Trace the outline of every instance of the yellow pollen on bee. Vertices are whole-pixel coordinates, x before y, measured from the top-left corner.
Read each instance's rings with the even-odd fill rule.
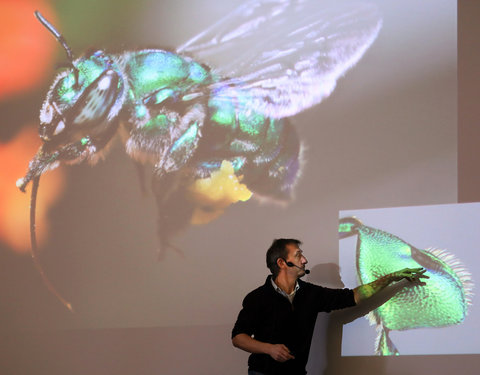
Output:
[[[250,200],[252,193],[245,184],[240,183],[243,176],[236,176],[231,162],[224,160],[219,170],[212,173],[210,177],[196,180],[189,188],[190,195],[195,206],[191,219],[191,223],[196,225],[205,224],[215,219],[221,215],[227,207],[236,202]]]

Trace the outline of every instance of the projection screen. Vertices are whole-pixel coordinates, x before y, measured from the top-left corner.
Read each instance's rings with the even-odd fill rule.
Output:
[[[5,342],[5,368],[38,369],[38,358],[50,358],[39,367],[52,374],[74,368],[73,373],[92,372],[194,374],[245,374],[247,355],[231,347],[230,332],[246,293],[263,283],[268,273],[264,254],[274,237],[300,238],[312,272],[306,281],[336,286],[323,272],[322,264],[339,264],[338,239],[338,212],[394,207],[457,204],[457,4],[453,1],[308,1],[319,25],[302,13],[278,11],[280,21],[275,23],[267,0],[247,3],[268,5],[254,10],[277,27],[272,33],[268,25],[256,32],[240,27],[238,17],[224,18],[245,2],[187,1],[155,1],[119,2],[108,0],[100,3],[67,1],[35,3],[17,13],[36,24],[32,34],[47,36],[43,50],[50,55],[35,86],[0,96],[0,110],[4,124],[1,134],[2,212],[0,249],[3,278],[1,312]],[[51,284],[50,291],[30,255],[30,181],[25,195],[17,190],[41,144],[39,135],[23,135],[23,131],[37,132],[39,123],[61,115],[81,121],[92,114],[77,108],[73,116],[61,106],[43,104],[50,86],[64,94],[74,87],[75,73],[65,79],[67,86],[51,86],[57,73],[68,68],[55,66],[68,60],[64,49],[32,13],[37,8],[65,38],[75,58],[87,51],[103,50],[114,62],[130,63],[128,86],[150,94],[135,103],[129,96],[118,111],[130,110],[107,143],[108,152],[94,165],[65,163],[41,176],[37,202],[38,263]],[[145,88],[150,72],[140,71],[132,51],[162,49],[160,61],[173,69],[169,78],[186,73],[175,82],[180,94],[164,87]],[[53,158],[72,159],[102,147],[98,130],[87,128],[51,144],[61,152],[39,157],[50,169]],[[321,318],[310,354],[309,374],[323,373],[327,362],[341,363],[340,373],[347,373],[365,359],[324,355],[330,346],[319,333]],[[228,48],[196,49],[184,43],[210,27],[219,30]],[[259,117],[251,114],[266,111],[264,129],[270,129],[283,148],[273,157],[270,132],[255,138]],[[302,26],[302,16],[315,27],[302,38],[285,38],[283,28]],[[199,198],[202,187],[193,183],[200,180],[233,193],[212,203],[213,189]],[[259,91],[285,83],[285,105],[267,106],[280,100],[278,91],[267,99]],[[364,371],[397,371],[397,363],[368,361]],[[321,94],[309,90],[310,73],[322,75]],[[314,58],[340,61],[328,67],[308,69]],[[64,132],[58,126],[41,134],[45,142]],[[116,81],[113,74],[97,86],[97,94]],[[302,45],[307,39],[320,48],[317,54]],[[307,76],[288,80],[295,70],[307,72]],[[177,113],[186,114],[184,125],[176,126]],[[404,354],[434,354],[428,351],[412,349]],[[27,54],[22,60],[40,63],[40,59]],[[112,61],[102,57],[96,62],[111,67]],[[206,116],[217,125],[202,127]],[[170,142],[168,150],[158,151],[162,142]],[[129,133],[132,122],[138,125],[138,133]],[[18,231],[21,245],[9,238]],[[52,289],[74,309],[70,312]],[[166,141],[163,125],[175,141]],[[157,122],[152,134],[148,115]],[[340,42],[336,37],[342,30],[348,36]],[[459,352],[447,349],[438,354],[455,354]],[[146,165],[143,178],[137,164]],[[366,225],[379,225],[362,217]],[[208,80],[216,83],[196,88]],[[231,103],[232,89],[238,101]],[[86,352],[89,342],[97,343]],[[351,352],[353,356],[372,354]],[[9,204],[21,198],[24,203]]]

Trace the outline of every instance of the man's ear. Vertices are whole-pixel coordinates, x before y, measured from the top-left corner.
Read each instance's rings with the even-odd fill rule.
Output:
[[[285,267],[286,265],[286,263],[284,259],[282,258],[277,258],[277,265],[280,269]]]

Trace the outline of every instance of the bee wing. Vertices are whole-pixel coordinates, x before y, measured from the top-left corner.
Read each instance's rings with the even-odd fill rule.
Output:
[[[304,0],[253,0],[239,7],[219,21],[178,48],[179,53],[190,54],[214,67],[214,72],[225,79],[218,84],[222,86],[219,101],[223,97],[229,101],[238,95],[238,89],[249,93],[248,108],[274,118],[280,118],[293,115],[320,102],[334,90],[337,79],[341,76],[359,60],[375,39],[381,26],[381,19],[376,7],[369,4],[340,1]],[[232,89],[225,89],[230,85]]]

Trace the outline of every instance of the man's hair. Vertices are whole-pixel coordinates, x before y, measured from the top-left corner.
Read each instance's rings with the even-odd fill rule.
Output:
[[[302,242],[296,239],[287,239],[281,238],[283,239],[275,239],[272,243],[266,254],[266,262],[267,266],[270,270],[274,278],[276,278],[280,270],[279,265],[278,267],[277,260],[280,258],[285,259],[288,255],[288,251],[286,246],[290,244],[294,244],[298,246],[302,244]]]

